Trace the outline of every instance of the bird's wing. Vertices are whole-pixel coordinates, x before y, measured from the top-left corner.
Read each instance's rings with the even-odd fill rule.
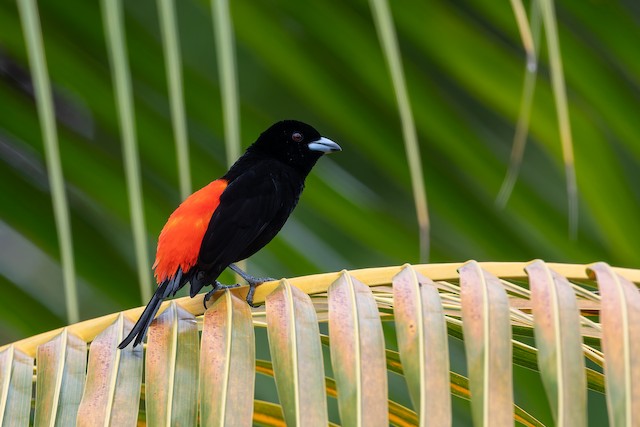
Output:
[[[292,201],[288,183],[279,181],[266,167],[256,167],[247,171],[230,183],[221,196],[219,205],[212,216],[200,248],[198,259],[198,268],[209,271],[222,270],[230,264],[250,255],[259,249],[271,239],[283,225],[298,199]],[[265,242],[265,235],[269,236]]]
[[[159,236],[155,262],[153,266],[158,284],[162,283],[167,280],[172,280],[179,271],[187,273],[197,262],[201,244],[211,218],[218,206],[220,197],[227,185],[227,180],[218,179],[192,194],[172,213]],[[185,283],[177,283],[178,288]],[[186,280],[187,276],[182,279]]]

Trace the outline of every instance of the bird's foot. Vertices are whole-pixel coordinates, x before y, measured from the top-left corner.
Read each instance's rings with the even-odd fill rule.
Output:
[[[205,310],[208,308],[207,305],[208,300],[212,297],[214,293],[220,290],[235,288],[240,286],[240,284],[225,285],[217,281],[216,281],[211,290],[205,294],[203,301],[203,303]]]
[[[252,307],[257,307],[260,305],[254,305],[253,300],[254,295],[256,287],[261,284],[266,282],[278,280],[270,277],[258,278],[250,275],[238,267],[234,264],[230,264],[229,268],[239,275],[248,283],[250,288],[246,298],[246,302]]]
[[[254,284],[257,285],[270,281],[274,281],[278,279],[268,277],[258,278],[250,275],[244,271],[234,264],[229,264],[229,268],[240,276],[250,285]]]
[[[249,286],[249,290],[246,297],[246,301],[248,305],[254,308],[258,307],[262,304],[254,304],[253,301],[255,291],[257,286],[261,285],[263,283],[276,280],[271,278],[256,278],[258,279],[252,277],[251,281],[247,280]]]
[[[256,305],[253,303],[253,299],[256,287],[257,287],[258,283],[250,283],[249,285],[250,287],[246,297],[246,301],[248,305],[254,308],[258,307],[260,305]]]

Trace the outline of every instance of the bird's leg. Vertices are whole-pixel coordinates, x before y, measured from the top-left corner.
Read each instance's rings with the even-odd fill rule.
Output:
[[[270,281],[275,281],[276,279],[268,277],[261,278],[257,278],[248,274],[244,271],[234,264],[231,264],[227,267],[239,275],[246,281],[250,284],[252,283],[259,284]]]
[[[252,276],[243,271],[239,267],[234,264],[230,264],[228,267],[233,271],[239,275],[248,283],[250,288],[246,298],[246,302],[252,307],[256,307],[253,303],[253,298],[255,291],[255,287],[265,282],[277,280],[269,277],[257,278]]]
[[[240,284],[225,285],[216,280],[214,285],[213,286],[212,290],[211,290],[204,296],[203,303],[205,310],[207,309],[207,304],[208,300],[212,297],[214,293],[220,290],[235,288],[240,286]]]

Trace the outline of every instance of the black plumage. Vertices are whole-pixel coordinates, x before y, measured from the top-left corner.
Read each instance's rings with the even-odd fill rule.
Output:
[[[205,299],[214,291],[223,287],[217,280],[222,271],[231,265],[235,272],[239,270],[232,264],[254,254],[272,240],[281,229],[297,204],[304,186],[305,179],[322,154],[341,150],[336,143],[321,136],[319,132],[309,125],[298,121],[289,120],[276,123],[264,132],[259,137],[234,164],[225,175],[213,183],[222,181],[227,184],[219,194],[206,189],[200,190],[211,192],[188,197],[167,222],[159,240],[155,266],[159,284],[158,288],[131,332],[118,347],[123,349],[135,338],[135,346],[142,341],[150,324],[164,299],[176,293],[185,283],[190,283],[190,294],[193,298],[204,286],[212,285],[213,289]],[[205,214],[210,215],[204,235],[176,235],[178,228],[170,225],[173,217],[179,214],[181,220],[200,221],[201,198],[203,194],[219,200],[212,200],[213,211]],[[186,248],[181,255],[181,246],[170,242],[181,239],[200,239],[191,248],[198,248],[196,261],[192,266],[188,260],[196,255]],[[251,287],[247,300],[251,305],[254,287],[262,281],[240,272]],[[164,276],[158,276],[159,267],[170,271]],[[184,233],[184,224],[179,229]]]

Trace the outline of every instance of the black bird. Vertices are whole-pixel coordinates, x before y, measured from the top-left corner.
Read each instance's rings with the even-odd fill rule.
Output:
[[[194,297],[204,286],[210,285],[214,287],[205,297],[205,303],[216,290],[237,285],[223,285],[216,280],[227,266],[242,276],[251,285],[246,301],[252,306],[255,286],[269,279],[259,279],[248,275],[233,264],[251,256],[271,241],[280,230],[297,204],[304,186],[305,179],[322,154],[341,150],[339,145],[323,136],[310,125],[294,120],[286,120],[274,124],[261,135],[232,166],[226,174],[188,197],[170,216],[159,237],[154,268],[158,287],[133,329],[118,347],[123,350],[135,337],[134,346],[141,343],[163,300],[174,294],[186,284],[190,282],[190,296]]]

